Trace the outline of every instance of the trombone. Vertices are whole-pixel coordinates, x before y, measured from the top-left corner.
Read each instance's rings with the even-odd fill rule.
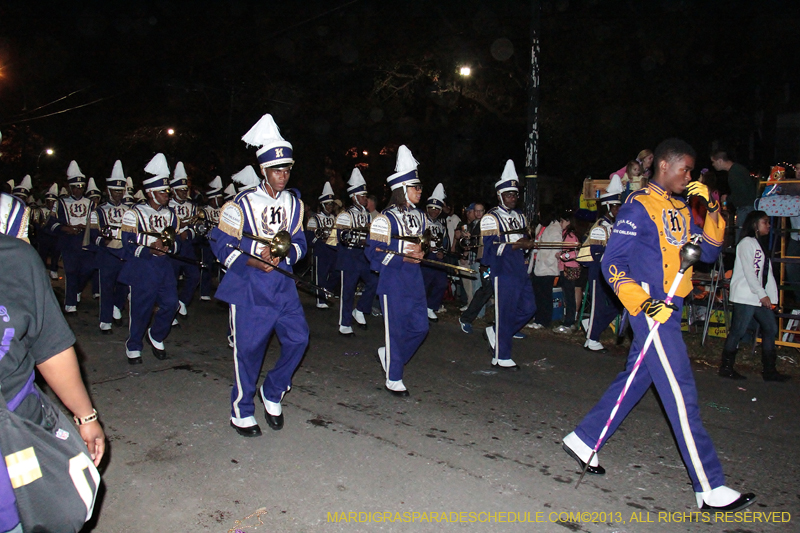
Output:
[[[273,257],[277,257],[281,259],[285,258],[288,254],[292,244],[291,241],[291,234],[285,230],[280,230],[271,238],[263,237],[245,232],[243,233],[243,237],[246,237],[256,242],[267,245],[270,249],[270,253]]]
[[[257,260],[268,265],[277,272],[294,280],[298,285],[313,289],[315,292],[321,292],[325,297],[330,298],[334,297],[333,293],[326,289],[302,278],[294,273],[274,265],[273,265],[259,256],[248,252],[241,248],[228,243],[226,246],[243,254],[249,257]],[[276,237],[283,232],[277,232]]]
[[[138,234],[159,238],[168,249],[173,247],[176,241],[176,232],[175,228],[171,226],[167,226],[162,232],[148,232],[150,231],[141,232]],[[182,256],[176,253],[161,250],[152,246],[141,244],[144,247],[156,251],[161,252],[165,255],[176,260],[196,265],[200,268],[206,268],[208,265],[198,260]]]
[[[453,269],[457,271],[467,273],[473,275],[479,274],[476,270],[439,261],[423,258],[416,258],[404,253],[377,247],[374,251],[378,252],[387,253],[406,258],[409,258],[421,263],[428,264],[445,268]]]

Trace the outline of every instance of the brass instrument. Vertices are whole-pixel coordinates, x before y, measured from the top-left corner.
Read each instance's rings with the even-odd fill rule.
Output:
[[[181,229],[188,227],[192,229],[197,236],[205,236],[214,228],[214,223],[208,218],[207,213],[203,210],[198,210],[195,215],[180,222]]]
[[[271,264],[259,256],[248,252],[239,247],[227,243],[226,246],[247,256],[269,265],[271,269],[294,280],[298,285],[307,287],[312,289],[316,292],[321,292],[325,297],[330,298],[334,297],[333,293],[328,290],[309,281],[303,279],[294,273]],[[276,237],[283,232],[277,232]]]
[[[176,241],[177,233],[174,227],[168,226],[161,232],[141,232],[142,235],[145,235],[155,237],[161,240],[164,245],[168,248],[172,248]]]
[[[465,252],[480,247],[480,239],[479,235],[471,235],[468,224],[463,224],[456,228],[456,230],[461,232],[462,236],[456,240],[456,244],[460,250]]]
[[[414,243],[419,244],[423,253],[427,254],[441,247],[441,237],[434,235],[430,228],[427,228],[421,235],[412,236],[391,235],[393,239],[401,240]]]
[[[393,254],[401,257],[410,258],[418,262],[435,266],[452,269],[474,275],[478,275],[478,271],[469,268],[429,259],[423,258],[416,258],[404,253],[381,248],[376,248],[375,251],[378,252]]]
[[[142,232],[139,234],[158,238],[167,249],[171,249],[175,245],[177,234],[175,228],[171,226],[167,226],[162,232]],[[144,245],[142,243],[142,246],[151,250],[160,252],[167,256],[176,260],[195,265],[202,269],[207,267],[208,265],[198,260],[182,256],[172,252],[161,250],[152,246]]]
[[[525,226],[527,227],[516,229],[507,230],[501,232],[500,235],[506,235],[519,234],[523,235],[523,238],[526,237],[533,240],[535,237],[535,229],[529,226]]]
[[[244,232],[243,236],[260,243],[268,245],[272,256],[282,259],[287,256],[291,247],[291,235],[287,230],[278,231],[273,238],[267,238]]]
[[[369,230],[368,226],[363,228],[348,228],[339,230],[338,234],[341,242],[349,247],[363,247],[366,245],[366,241],[369,235]]]
[[[314,230],[314,235],[316,239],[324,240],[328,239],[331,233],[332,228],[324,227],[319,227]]]

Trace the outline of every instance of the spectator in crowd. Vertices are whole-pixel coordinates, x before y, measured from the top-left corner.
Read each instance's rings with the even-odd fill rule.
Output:
[[[725,150],[716,150],[711,155],[712,167],[719,172],[724,171],[728,173],[728,184],[730,191],[727,200],[730,210],[730,203],[736,210],[736,225],[741,229],[742,223],[750,212],[754,210],[754,203],[758,195],[758,181],[752,178],[748,170],[743,165],[733,162]]]
[[[577,247],[580,242],[572,223],[566,216],[560,222],[562,229],[562,240],[565,245],[571,244],[571,247],[566,247],[559,251],[559,284],[561,288],[564,302],[564,316],[561,325],[553,329],[555,333],[571,333],[575,331],[577,301],[576,296],[576,283],[581,277],[583,267],[576,261],[577,253]]]
[[[553,300],[553,288],[555,280],[559,273],[559,260],[561,249],[543,248],[537,249],[533,269],[532,282],[536,303],[536,313],[532,322],[527,325],[534,329],[540,329],[549,326],[552,320]],[[536,243],[562,243],[562,227],[561,222],[563,215],[557,213],[552,206],[543,206],[540,215],[540,222],[536,230]]]
[[[730,300],[733,304],[733,320],[723,350],[719,376],[735,379],[746,379],[733,368],[739,343],[751,321],[755,319],[761,327],[762,347],[762,374],[764,381],[785,382],[791,377],[780,373],[776,369],[776,352],[775,341],[778,331],[777,322],[772,308],[778,302],[778,292],[770,260],[762,247],[759,239],[767,235],[770,229],[769,215],[762,211],[751,211],[745,219],[736,253],[736,258],[730,286]]]

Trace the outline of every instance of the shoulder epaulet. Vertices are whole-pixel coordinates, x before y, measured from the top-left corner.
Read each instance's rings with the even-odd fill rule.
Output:
[[[649,189],[640,189],[630,193],[626,199],[625,203],[630,203],[637,199],[638,199],[644,196],[649,196]]]

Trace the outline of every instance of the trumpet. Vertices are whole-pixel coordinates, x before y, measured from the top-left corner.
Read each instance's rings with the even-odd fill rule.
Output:
[[[260,243],[268,245],[272,256],[282,259],[287,256],[291,247],[291,235],[287,230],[282,230],[277,232],[274,237],[270,238],[263,237],[249,233],[243,233],[243,236]]]
[[[350,228],[339,230],[338,234],[342,243],[349,247],[363,247],[366,245],[366,241],[369,234],[369,230],[368,226],[363,228]]]

